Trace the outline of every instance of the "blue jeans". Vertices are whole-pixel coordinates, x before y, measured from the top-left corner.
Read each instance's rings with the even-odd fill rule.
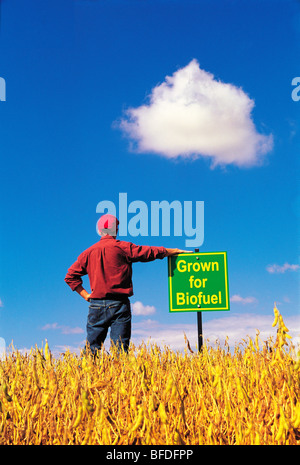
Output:
[[[100,350],[105,339],[110,326],[110,338],[112,342],[118,349],[123,348],[127,353],[131,335],[131,309],[129,299],[123,301],[117,300],[95,299],[90,299],[89,313],[87,320],[87,342],[93,354],[95,354],[97,350]]]

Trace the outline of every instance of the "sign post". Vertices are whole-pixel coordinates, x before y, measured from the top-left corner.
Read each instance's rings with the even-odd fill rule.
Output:
[[[203,343],[203,339],[202,320],[202,312],[197,311],[197,323],[198,341],[198,352],[200,352],[202,348]],[[195,253],[199,253],[199,248],[195,248]]]
[[[197,313],[197,321],[198,339],[198,351],[200,352],[202,348],[203,342],[203,338],[202,321],[202,313],[203,312],[199,311]]]
[[[226,252],[211,252],[199,253],[196,248],[194,253],[184,253],[168,257],[169,297],[169,311],[173,313],[176,312],[197,312],[198,342],[198,350],[200,351],[203,343],[202,316],[203,311],[230,311],[227,260],[227,256]]]

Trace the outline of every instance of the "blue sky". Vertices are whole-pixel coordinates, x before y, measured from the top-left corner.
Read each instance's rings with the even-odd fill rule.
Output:
[[[231,311],[204,313],[203,318],[204,336],[213,339],[228,334],[233,340],[260,329],[263,334],[269,330],[275,300],[294,336],[299,334],[299,103],[292,100],[292,78],[299,76],[300,2],[289,0],[214,1],[168,0],[137,1],[73,0],[43,2],[28,0],[4,0],[1,5],[0,72],[6,83],[6,102],[0,101],[1,211],[0,238],[0,336],[20,350],[48,341],[53,350],[76,349],[84,344],[88,305],[65,285],[64,277],[68,268],[81,252],[99,239],[95,230],[97,204],[104,199],[118,203],[118,193],[127,192],[128,201],[141,200],[150,205],[151,200],[205,201],[204,240],[201,251],[227,251],[228,258]],[[212,147],[221,133],[220,121],[227,120],[230,135],[234,138],[238,135],[239,118],[234,118],[234,112],[241,107],[247,138],[251,130],[272,142],[264,154],[246,167],[244,161],[245,139],[239,140],[240,148],[233,162],[214,163],[223,157],[223,147],[209,156],[170,156],[170,152],[162,150],[155,132],[149,137],[157,149],[145,148],[147,123],[138,143],[133,134],[120,129],[120,121],[128,121],[128,109],[138,109],[141,119],[144,106],[151,110],[154,124],[161,108],[154,99],[153,89],[165,89],[162,98],[166,104],[165,79],[177,73],[178,83],[171,85],[176,106],[179,100],[181,72],[194,62],[208,83],[220,83],[221,98],[211,100],[212,92],[206,95],[211,106],[209,125]],[[183,346],[183,330],[195,345],[196,337],[196,314],[168,314],[167,264],[166,260],[134,265],[134,295],[131,303],[142,302],[142,314],[133,314],[133,342],[139,343],[142,339],[170,343],[175,349]],[[124,239],[141,244],[185,248],[185,237],[128,237]],[[234,91],[239,88],[255,105],[247,116],[241,100],[235,100]],[[188,118],[177,122],[189,126]],[[230,94],[222,91],[230,84]],[[216,106],[220,112],[215,118]]]

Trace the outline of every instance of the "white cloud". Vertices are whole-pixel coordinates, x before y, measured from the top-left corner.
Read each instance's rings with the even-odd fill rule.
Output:
[[[148,319],[140,322],[133,322],[132,337],[132,341],[136,346],[144,342],[151,342],[152,344],[156,344],[160,346],[168,346],[174,350],[181,350],[185,348],[184,336],[184,332],[188,339],[195,343],[196,341],[196,325],[188,324],[183,325],[179,324],[164,324],[155,320]]]
[[[81,351],[84,347],[85,345],[85,341],[83,341],[77,345],[72,345],[74,346],[68,345],[55,345],[54,347],[50,347],[51,352],[54,357],[58,357],[63,353],[68,351],[79,356]]]
[[[256,298],[251,296],[245,297],[241,297],[240,295],[236,294],[230,298],[230,302],[235,303],[240,303],[244,305],[247,304],[256,303],[257,301],[257,299]]]
[[[154,88],[149,98],[149,103],[136,108],[129,108],[125,113],[125,117],[118,122],[118,127],[135,143],[137,152],[157,153],[168,158],[185,157],[195,158],[199,156],[210,157],[213,166],[220,165],[233,164],[244,167],[260,164],[264,155],[273,148],[273,135],[264,135],[257,132],[251,116],[254,105],[254,101],[240,88],[233,85],[216,80],[212,74],[200,68],[199,63],[194,59],[185,67],[178,70],[171,76],[166,76],[165,81]]]
[[[79,334],[84,333],[84,330],[82,328],[78,327],[72,327],[64,325],[59,325],[59,324],[55,322],[56,323],[49,323],[43,326],[41,329],[46,331],[47,330],[58,330],[63,334]]]
[[[131,306],[133,315],[148,315],[152,314],[156,312],[156,308],[154,306],[146,305],[139,301],[137,301],[131,304]]]
[[[285,264],[281,266],[276,264],[270,265],[267,266],[266,269],[269,273],[280,273],[282,274],[286,272],[287,271],[297,271],[300,267],[299,265],[295,264],[283,263]]]
[[[211,320],[207,322],[203,321],[203,333],[204,339],[209,345],[213,346],[217,340],[223,345],[225,340],[228,337],[230,347],[233,348],[237,344],[247,339],[247,335],[254,339],[258,329],[260,332],[259,337],[261,341],[265,341],[272,337],[275,342],[277,327],[273,328],[272,325],[274,318],[273,314],[265,315],[252,313],[244,314],[234,314]],[[146,320],[141,322],[133,322],[132,338],[132,342],[137,346],[143,342],[148,342],[162,346],[167,346],[176,351],[181,351],[187,348],[184,338],[185,333],[193,350],[197,351],[197,324],[163,324],[154,320]],[[285,317],[283,313],[283,318],[295,345],[299,344],[300,322],[300,316],[295,316]]]
[[[4,306],[4,305],[1,299],[0,300],[0,308]]]
[[[6,352],[6,347],[5,340],[4,338],[0,337],[0,361],[1,359],[5,354]]]

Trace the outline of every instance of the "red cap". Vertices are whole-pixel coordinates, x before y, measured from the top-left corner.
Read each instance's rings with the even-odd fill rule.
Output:
[[[99,218],[97,225],[99,233],[100,232],[103,230],[111,230],[114,232],[116,232],[116,228],[119,223],[118,219],[114,216],[109,214],[106,214]]]

